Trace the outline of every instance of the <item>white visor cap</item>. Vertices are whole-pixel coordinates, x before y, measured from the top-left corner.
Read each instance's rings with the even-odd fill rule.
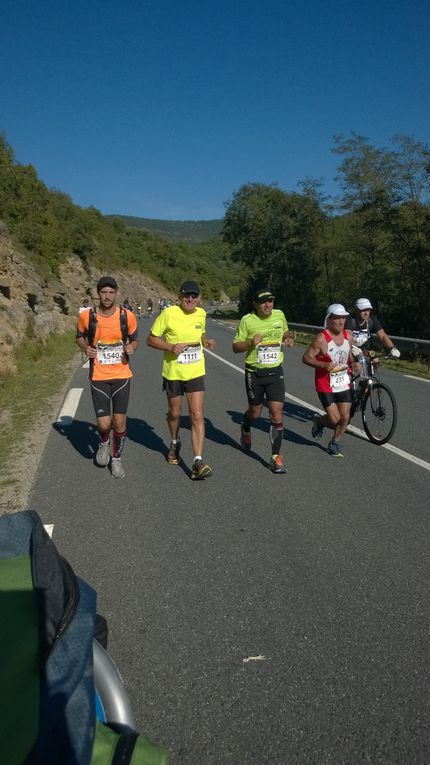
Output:
[[[326,319],[325,317],[324,327],[327,327],[327,321],[331,316],[336,317],[348,317],[349,313],[342,304],[335,303],[337,304],[332,304],[328,306],[327,310]]]
[[[366,298],[361,298],[356,300],[355,307],[359,310],[363,310],[372,309],[372,305],[370,301]]]

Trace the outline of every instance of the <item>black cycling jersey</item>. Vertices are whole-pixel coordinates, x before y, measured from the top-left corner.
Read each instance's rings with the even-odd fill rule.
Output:
[[[373,316],[359,324],[354,316],[351,315],[346,318],[345,325],[345,329],[352,331],[352,340],[354,345],[366,348],[370,347],[371,343],[371,337],[372,333],[376,333],[383,328],[379,320],[376,316]]]

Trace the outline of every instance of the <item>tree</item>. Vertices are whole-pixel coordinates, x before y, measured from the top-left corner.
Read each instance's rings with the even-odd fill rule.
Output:
[[[227,205],[223,229],[223,239],[231,246],[232,256],[249,268],[251,281],[262,280],[271,285],[276,293],[279,304],[283,305],[288,315],[297,321],[311,320],[315,313],[315,285],[317,274],[315,259],[316,240],[323,216],[317,201],[309,196],[285,192],[276,186],[255,183],[242,186]]]

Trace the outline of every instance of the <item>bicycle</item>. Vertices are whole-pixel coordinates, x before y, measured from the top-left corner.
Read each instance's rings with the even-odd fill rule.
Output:
[[[378,362],[370,355],[364,358],[367,367],[365,378],[360,373],[353,374],[351,381],[352,394],[351,419],[357,411],[361,410],[362,423],[367,436],[372,443],[382,445],[388,442],[393,436],[397,423],[397,404],[393,393],[389,387],[381,381],[376,368]]]

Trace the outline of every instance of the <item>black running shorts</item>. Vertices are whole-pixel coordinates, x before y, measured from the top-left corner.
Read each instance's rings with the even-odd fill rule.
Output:
[[[95,411],[97,417],[111,416],[111,412],[117,414],[126,414],[128,405],[130,389],[130,378],[125,379],[105,381],[91,381],[91,390],[93,403]]]
[[[172,398],[186,394],[205,390],[205,375],[203,375],[186,381],[176,380],[171,380],[163,377],[163,390],[165,390],[168,398]]]
[[[321,402],[323,407],[326,408],[333,404],[344,403],[352,403],[352,393],[351,389],[347,389],[347,390],[335,393],[331,392],[318,392],[318,396]]]
[[[268,401],[280,402],[284,402],[285,396],[285,389],[283,369],[281,365],[267,370],[245,367],[245,384],[249,405],[256,406],[263,404],[264,398]]]

